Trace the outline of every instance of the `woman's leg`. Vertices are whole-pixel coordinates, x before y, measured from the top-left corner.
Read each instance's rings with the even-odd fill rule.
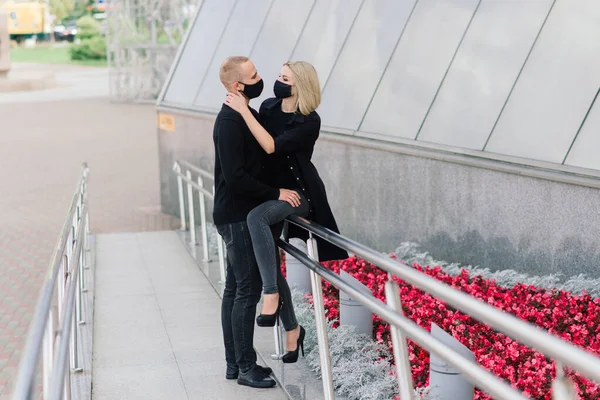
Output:
[[[288,351],[294,351],[297,347],[297,342],[300,332],[300,327],[297,321],[294,309],[291,292],[287,281],[280,268],[278,266],[277,271],[277,276],[279,291],[279,295],[282,301],[282,308],[280,314],[281,321],[285,331],[286,331],[286,342],[285,349]],[[273,237],[276,241],[280,237],[283,229],[283,221],[271,227]],[[276,255],[277,265],[280,266],[280,254],[278,249]]]
[[[283,221],[288,216],[292,214],[304,215],[308,215],[308,203],[305,197],[301,196],[300,206],[296,208],[284,201],[274,200],[268,201],[258,206],[250,212],[247,218],[247,224],[252,240],[254,251],[262,280],[263,280],[263,289],[265,296],[263,304],[263,314],[274,314],[278,305],[278,276],[277,272],[280,268],[277,259],[278,251],[271,227]]]

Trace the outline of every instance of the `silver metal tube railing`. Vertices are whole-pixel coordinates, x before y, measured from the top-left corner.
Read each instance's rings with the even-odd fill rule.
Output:
[[[307,230],[310,237],[307,243],[308,255],[283,240],[279,240],[279,246],[310,269],[313,295],[322,293],[321,278],[326,280],[358,301],[390,324],[392,342],[398,382],[402,399],[414,399],[414,394],[406,338],[409,337],[425,349],[436,354],[463,373],[474,385],[499,399],[520,400],[527,397],[498,377],[492,374],[474,362],[465,358],[435,338],[428,332],[403,315],[398,286],[391,277],[395,276],[433,295],[463,312],[556,360],[559,365],[556,379],[553,386],[557,388],[553,393],[553,400],[572,400],[567,394],[572,384],[562,371],[562,364],[600,383],[600,358],[537,327],[432,278],[383,254],[310,221],[296,216],[291,216],[287,220]],[[367,297],[346,283],[336,274],[320,265],[318,261],[318,251],[313,234],[374,264],[390,275],[385,287],[387,304],[372,297]],[[335,398],[328,344],[323,297],[314,295],[314,305],[325,400],[331,400]],[[181,216],[185,218],[183,200],[183,181],[188,184],[188,190],[195,189],[210,199],[214,199],[214,195],[208,193],[201,183],[197,184],[190,179],[188,171],[193,171],[201,178],[213,179],[211,173],[181,160],[173,165],[177,175]],[[222,276],[224,281],[224,258],[221,240],[219,240],[219,258]],[[281,345],[281,334],[276,332],[276,347]],[[204,236],[206,229],[204,221],[202,227],[205,247],[207,240]],[[182,174],[182,165],[186,170],[186,174]],[[206,212],[201,206],[201,214]]]
[[[546,331],[451,287],[366,246],[347,238],[319,225],[293,215],[289,220],[318,236],[361,257],[382,269],[423,290],[439,298],[452,306],[484,323],[533,348],[596,381],[600,383],[600,358],[551,334]]]
[[[528,399],[502,380],[481,367],[474,362],[465,358],[432,336],[424,329],[420,327],[397,310],[374,298],[368,297],[343,281],[338,275],[322,266],[316,261],[310,258],[293,246],[280,239],[279,246],[310,269],[313,273],[326,280],[355,299],[388,322],[392,326],[403,332],[423,348],[438,355],[461,371],[466,377],[480,388],[498,399],[515,400],[523,400]],[[412,376],[409,368],[404,367],[408,361],[408,352],[402,353],[397,350],[398,339],[394,339],[394,356],[401,356],[407,358],[395,358],[398,382],[403,399],[414,399],[414,393],[412,389]],[[314,295],[314,307],[317,321],[325,318],[322,296]],[[328,349],[325,342],[319,341],[319,349],[323,368],[323,349]],[[331,378],[323,374],[323,386],[328,388],[331,383]],[[324,398],[332,400],[336,397],[326,389]],[[317,324],[317,335],[327,333],[324,329]],[[393,285],[398,286],[394,281]],[[320,297],[321,301],[317,302]]]
[[[214,181],[212,174],[185,161],[176,161],[172,167],[177,177],[179,207],[180,211],[181,226],[181,230],[189,229],[190,235],[190,245],[196,247],[196,232],[194,198],[194,190],[198,192],[198,205],[200,214],[202,247],[203,252],[202,261],[206,262],[210,261],[206,210],[205,201],[206,198],[214,200],[214,184],[212,193],[204,187],[204,179],[208,179]],[[222,283],[226,278],[226,269],[224,245],[220,236],[217,243],[220,277]],[[184,187],[187,189],[187,198],[189,223],[186,222]],[[193,180],[192,172],[197,175],[197,181]]]
[[[34,398],[34,387],[40,358],[43,354],[42,369],[42,395],[44,399],[70,399],[70,373],[83,371],[79,362],[77,326],[85,322],[82,294],[85,290],[85,280],[83,276],[87,258],[86,254],[89,230],[89,220],[87,210],[87,185],[89,170],[84,162],[83,170],[65,220],[39,297],[17,373],[16,382],[12,398],[16,400],[29,400]],[[53,390],[58,380],[63,383],[59,391]],[[68,351],[60,351],[65,345]],[[60,346],[56,347],[56,337]]]

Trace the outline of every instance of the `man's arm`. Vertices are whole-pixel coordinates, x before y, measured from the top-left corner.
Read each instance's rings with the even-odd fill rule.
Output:
[[[245,157],[243,145],[243,135],[239,125],[234,121],[225,119],[218,122],[220,125],[217,132],[216,149],[218,153],[224,178],[227,184],[235,191],[245,196],[265,200],[277,200],[280,195],[280,191],[261,182],[247,173],[244,168],[244,162]]]

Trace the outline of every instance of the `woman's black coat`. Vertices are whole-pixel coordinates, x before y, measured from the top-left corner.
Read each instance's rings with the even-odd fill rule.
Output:
[[[288,123],[284,132],[274,137],[275,154],[286,156],[289,168],[297,180],[309,201],[310,214],[308,218],[316,223],[339,233],[339,230],[327,199],[325,187],[311,159],[317,138],[318,140],[321,123],[319,115],[314,111],[306,116],[296,112]],[[320,261],[340,260],[348,257],[348,253],[344,250],[316,236]],[[268,132],[273,132],[269,128],[269,117],[276,107],[281,107],[282,99],[271,98],[264,101],[261,105],[259,113],[261,122]],[[290,223],[288,230],[288,236],[301,238],[304,240],[308,239],[308,232],[304,229]]]

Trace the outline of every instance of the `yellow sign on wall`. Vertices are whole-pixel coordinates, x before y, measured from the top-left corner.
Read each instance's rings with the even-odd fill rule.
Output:
[[[164,114],[160,113],[159,116],[158,121],[158,125],[161,130],[165,130],[167,131],[174,132],[175,130],[175,123],[174,118],[172,115]]]

